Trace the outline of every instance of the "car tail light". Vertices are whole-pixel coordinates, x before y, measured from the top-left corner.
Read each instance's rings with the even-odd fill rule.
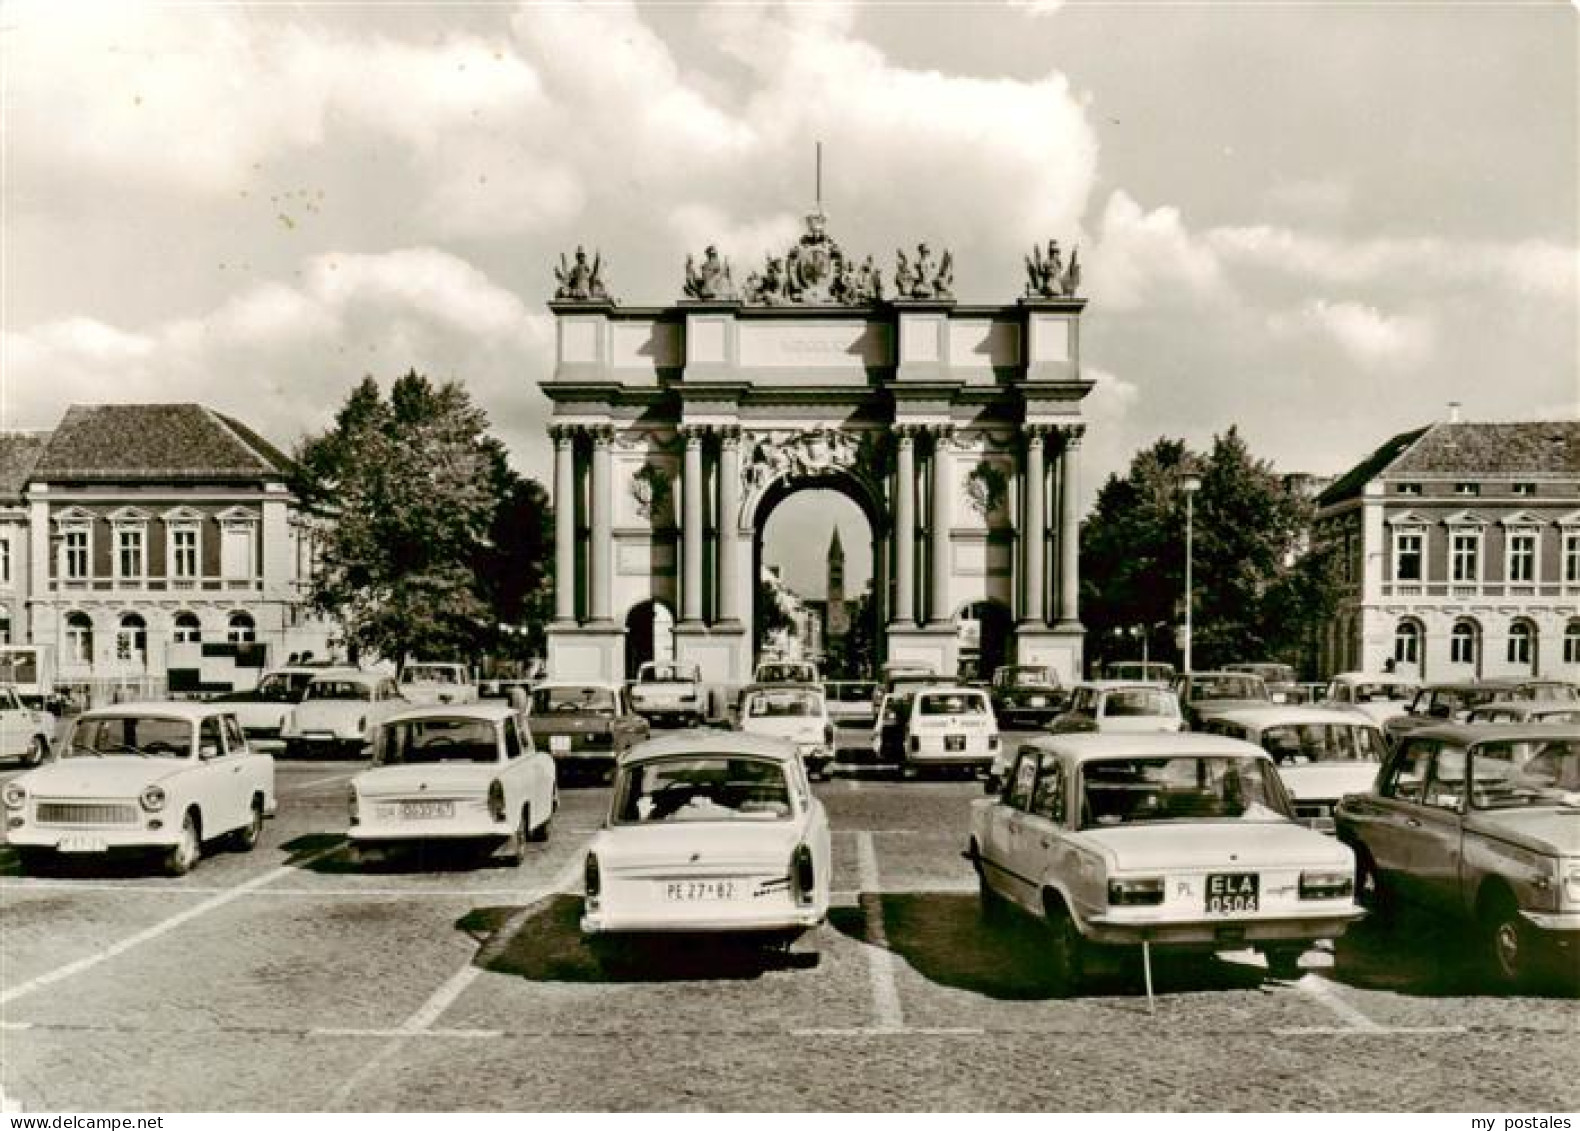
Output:
[[[1354,874],[1347,871],[1302,872],[1299,881],[1299,899],[1335,899],[1351,897],[1354,889]]]
[[[488,807],[491,818],[497,822],[506,820],[506,813],[505,796],[503,787],[500,781],[496,779],[490,783],[488,794]]]
[[[920,740],[919,736],[912,734],[909,739],[909,749],[913,752],[918,752],[920,749]]]
[[[167,800],[165,791],[157,785],[151,785],[143,790],[139,799],[141,805],[147,812],[157,812],[163,809]]]
[[[1110,880],[1108,884],[1108,903],[1114,906],[1154,906],[1162,903],[1164,896],[1164,880],[1160,876],[1134,879]]]
[[[989,734],[987,744],[989,750],[998,750],[1000,743],[1000,739],[998,735],[994,734]]]
[[[359,822],[359,798],[355,785],[348,787],[347,799],[349,824],[355,827]]]
[[[813,902],[815,890],[815,871],[813,858],[810,848],[803,842],[794,851],[790,860],[792,884],[797,904],[808,905]]]
[[[4,805],[10,809],[22,809],[26,802],[26,791],[25,787],[13,781],[7,784],[4,789]]]
[[[589,853],[586,858],[584,868],[584,890],[586,898],[589,902],[596,902],[601,893],[601,875],[599,861],[595,854]]]
[[[357,719],[356,730],[360,735],[366,732],[367,724],[367,720],[365,716]]]
[[[835,745],[835,733],[832,724],[825,726],[823,733],[823,740],[825,745],[831,748]]]

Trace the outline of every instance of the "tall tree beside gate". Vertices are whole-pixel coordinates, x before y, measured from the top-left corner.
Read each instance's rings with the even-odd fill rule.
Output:
[[[320,525],[317,562],[311,578],[310,601],[315,609],[338,620],[349,647],[397,661],[407,657],[471,659],[509,636],[529,637],[503,630],[531,615],[544,587],[543,562],[550,560],[543,488],[510,470],[502,443],[488,434],[488,419],[458,382],[439,384],[413,371],[396,380],[385,400],[375,379],[367,377],[349,394],[328,431],[305,439],[298,447],[295,490]]]
[[[1125,477],[1110,476],[1081,530],[1082,619],[1088,631],[1088,652],[1094,657],[1140,657],[1144,633],[1151,658],[1179,660],[1175,634],[1184,621],[1186,499],[1182,484],[1188,474],[1198,475],[1201,484],[1193,503],[1194,558],[1193,659],[1198,669],[1236,661],[1279,659],[1302,665],[1313,627],[1331,614],[1336,595],[1322,550],[1305,551],[1313,508],[1311,501],[1288,490],[1267,461],[1256,459],[1233,426],[1203,455],[1192,452],[1182,440],[1162,438],[1136,454]]]

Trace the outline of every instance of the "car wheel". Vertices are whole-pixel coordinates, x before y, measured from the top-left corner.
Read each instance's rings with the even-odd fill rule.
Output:
[[[529,825],[527,831],[527,838],[536,843],[541,843],[550,840],[551,827],[557,807],[557,790],[552,794],[548,815],[541,825],[534,828]]]
[[[1513,899],[1505,893],[1494,898],[1483,910],[1481,921],[1486,959],[1489,971],[1499,984],[1507,988],[1516,988],[1528,982],[1531,972],[1531,931]]]
[[[190,872],[197,863],[201,854],[201,842],[196,815],[189,811],[184,818],[180,838],[176,844],[166,851],[163,862],[165,874],[172,876],[183,876]]]
[[[1048,922],[1052,932],[1052,955],[1053,971],[1060,985],[1067,994],[1074,993],[1082,984],[1085,974],[1087,944],[1067,907],[1055,897],[1051,899],[1047,911]]]
[[[531,815],[530,806],[523,806],[517,828],[508,839],[504,859],[509,866],[518,867],[524,862],[527,852],[527,843],[531,837],[530,828]]]
[[[260,798],[255,797],[252,801],[248,823],[231,835],[231,846],[238,851],[249,852],[256,847],[262,835],[264,819],[263,804]]]
[[[35,735],[30,743],[23,760],[24,765],[28,767],[35,767],[41,764],[46,758],[48,754],[48,744],[42,735]]]

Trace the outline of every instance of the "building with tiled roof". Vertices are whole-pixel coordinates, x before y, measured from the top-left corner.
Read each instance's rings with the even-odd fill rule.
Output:
[[[303,610],[302,593],[310,548],[287,484],[290,458],[242,423],[198,404],[103,404],[72,406],[51,432],[0,435],[0,566],[9,558],[12,576],[10,626],[11,644],[45,648],[54,660],[57,680],[101,698],[111,694],[199,693],[251,686],[263,668],[303,651],[328,654],[328,628]]]
[[[1347,595],[1321,646],[1325,670],[1405,671],[1430,680],[1537,675],[1580,679],[1580,420],[1509,423],[1448,421],[1395,436],[1329,485],[1318,498],[1317,536],[1338,547]]]

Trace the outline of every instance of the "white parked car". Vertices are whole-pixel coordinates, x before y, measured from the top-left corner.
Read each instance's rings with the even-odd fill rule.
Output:
[[[313,677],[335,669],[323,664],[295,664],[267,670],[260,678],[256,686],[248,690],[230,692],[211,697],[208,702],[219,704],[235,715],[250,741],[278,739],[286,719],[304,694],[306,687]]]
[[[762,661],[757,665],[753,675],[753,683],[803,683],[816,684],[822,682],[816,664],[810,661],[794,660]]]
[[[902,772],[906,778],[915,778],[924,769],[965,769],[985,772],[990,771],[1000,754],[1000,735],[989,697],[985,691],[962,687],[927,687],[916,691],[910,700],[902,746]]]
[[[699,725],[707,713],[707,703],[699,666],[693,663],[650,662],[640,665],[636,679],[629,689],[631,708],[655,725],[671,723],[682,726]]]
[[[772,685],[749,685],[741,694],[739,717],[740,731],[780,738],[790,742],[798,749],[810,775],[815,778],[825,774],[835,755],[835,733],[822,690],[815,686],[803,684]]]
[[[528,842],[546,840],[558,802],[554,761],[546,752],[536,750],[520,716],[506,704],[491,703],[414,708],[391,715],[376,728],[373,766],[351,780],[349,802],[351,824],[348,837],[357,853],[425,842],[481,842],[490,845],[505,844],[510,862],[520,864]]]
[[[55,725],[55,717],[47,712],[26,707],[12,685],[0,685],[0,759],[21,761],[24,765],[37,766],[48,756]]]
[[[19,850],[24,868],[35,868],[58,855],[94,857],[125,851],[158,852],[168,874],[185,875],[199,860],[203,844],[225,838],[243,852],[254,848],[260,838],[264,819],[275,811],[275,777],[272,757],[251,751],[234,716],[208,703],[153,702],[118,705],[85,712],[74,721],[58,760],[12,779],[3,789],[8,841]]]
[[[1205,734],[1143,735],[1078,734],[1040,738],[1020,747],[999,793],[972,803],[968,854],[978,873],[985,912],[1006,900],[1049,922],[1054,935],[1051,957],[1066,988],[1079,984],[1090,947],[1098,945],[1161,947],[1210,951],[1254,947],[1262,951],[1275,975],[1294,975],[1309,943],[1339,936],[1361,912],[1354,900],[1355,859],[1345,844],[1296,823],[1272,759],[1261,749],[1236,740]]]
[[[1323,706],[1359,710],[1380,725],[1392,718],[1405,715],[1419,688],[1419,680],[1388,674],[1378,674],[1358,672],[1347,672],[1334,675],[1329,682]]]
[[[1080,683],[1072,690],[1066,710],[1053,720],[1049,728],[1054,733],[1098,732],[1103,733],[1169,733],[1187,730],[1177,694],[1171,689],[1153,683],[1140,681],[1103,680]]]
[[[301,701],[286,718],[281,733],[288,756],[362,756],[378,724],[388,715],[409,705],[400,693],[394,680],[378,673],[353,670],[337,670],[314,676],[305,690]]]
[[[606,822],[592,840],[586,859],[583,931],[591,936],[617,932],[747,932],[786,944],[827,917],[832,867],[829,825],[822,805],[813,795],[795,748],[779,740],[735,732],[693,732],[655,739],[632,749],[621,761]]]
[[[402,668],[399,678],[399,685],[402,696],[413,705],[457,704],[477,702],[479,698],[479,688],[468,667],[459,663],[431,662],[409,662]]]
[[[1277,764],[1280,778],[1292,799],[1295,815],[1309,825],[1327,832],[1334,831],[1333,808],[1344,795],[1370,792],[1388,748],[1383,732],[1371,718],[1357,711],[1304,706],[1267,706],[1229,710],[1206,721],[1204,731],[1246,741],[1264,748]]]

